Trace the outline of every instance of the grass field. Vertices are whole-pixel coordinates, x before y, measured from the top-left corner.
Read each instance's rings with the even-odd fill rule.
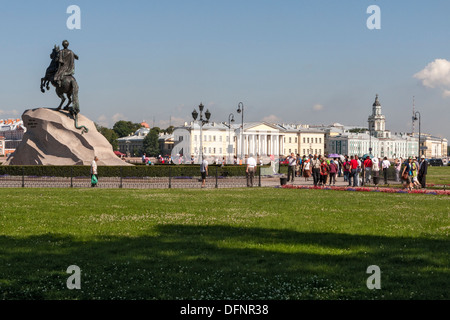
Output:
[[[239,299],[449,299],[450,271],[449,248],[450,214],[450,196],[331,191],[321,190],[294,190],[275,188],[187,190],[67,189],[2,189],[4,204],[0,214],[0,299]],[[66,285],[69,275],[66,270],[71,264],[81,267],[81,290],[69,290]],[[369,290],[366,285],[369,265],[377,265],[381,270],[381,289]]]
[[[450,187],[450,166],[437,167],[433,167],[432,166],[428,167],[427,179],[427,183],[439,185],[449,185]]]

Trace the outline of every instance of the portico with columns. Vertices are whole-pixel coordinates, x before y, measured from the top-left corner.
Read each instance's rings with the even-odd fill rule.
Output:
[[[244,130],[241,128],[236,129],[235,133],[237,145],[237,156],[240,157],[242,152],[244,157],[252,154],[255,156],[271,156],[269,155],[279,156],[284,147],[283,134],[280,130],[280,128],[266,123],[244,123]],[[242,150],[242,140],[244,144]]]

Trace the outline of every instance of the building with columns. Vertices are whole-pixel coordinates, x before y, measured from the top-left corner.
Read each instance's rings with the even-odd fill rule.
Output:
[[[212,122],[204,125],[200,134],[200,125],[196,122],[187,123],[182,127],[178,127],[174,129],[174,145],[172,153],[172,157],[183,155],[185,161],[189,161],[192,156],[197,164],[200,154],[200,150],[203,149],[203,155],[210,160],[221,160],[225,158],[226,163],[233,163],[235,158],[240,159],[252,155],[266,162],[272,155],[276,158],[282,156],[286,156],[292,153],[303,155],[314,154],[323,154],[325,141],[323,132],[318,130],[313,130],[298,125],[272,124],[265,122],[258,122],[244,123],[244,129],[238,124],[216,123]],[[200,144],[200,136],[202,136],[202,140]]]

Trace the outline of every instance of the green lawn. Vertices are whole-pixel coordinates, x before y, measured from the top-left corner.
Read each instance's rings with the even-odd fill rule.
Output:
[[[427,183],[429,184],[444,185],[449,185],[450,187],[450,166],[436,167],[430,166],[429,168],[428,166],[427,179]]]
[[[0,214],[0,299],[278,299],[450,299],[449,229],[450,197],[433,195],[314,190],[297,190],[274,188],[190,190],[170,189],[160,190],[98,189],[1,189],[4,204]],[[81,290],[68,290],[65,284],[70,275],[65,271],[70,264],[81,267]],[[381,268],[381,290],[369,290],[366,285],[367,269],[372,264]]]

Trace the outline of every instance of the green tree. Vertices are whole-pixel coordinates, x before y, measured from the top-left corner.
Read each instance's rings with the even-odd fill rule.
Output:
[[[172,134],[174,130],[174,126],[170,126],[164,130],[164,133],[167,134]]]
[[[353,128],[348,131],[351,133],[364,133],[369,130],[366,128]]]
[[[95,124],[97,129],[108,141],[112,146],[113,150],[117,150],[118,148],[118,140],[117,142],[118,137],[117,133],[112,129]]]
[[[130,121],[120,120],[114,124],[113,129],[116,133],[119,138],[127,136],[133,133],[141,127],[141,123],[134,123]]]
[[[160,153],[160,148],[158,139],[159,137],[159,128],[155,127],[157,128],[152,128],[148,134],[146,136],[143,141],[143,152],[148,156],[154,157],[159,155]]]

